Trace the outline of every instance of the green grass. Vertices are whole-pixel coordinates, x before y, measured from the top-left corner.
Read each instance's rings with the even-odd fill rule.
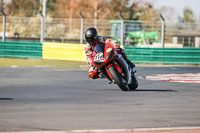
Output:
[[[58,61],[50,60],[34,59],[26,59],[10,58],[0,58],[0,67],[4,67],[19,66],[25,67],[26,66],[36,66],[53,67],[78,67],[82,65],[87,65],[87,63],[86,62],[82,62],[68,61]]]

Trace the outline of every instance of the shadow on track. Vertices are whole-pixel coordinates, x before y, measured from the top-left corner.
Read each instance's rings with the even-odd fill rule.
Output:
[[[0,101],[9,100],[13,100],[13,98],[0,98]]]
[[[177,92],[179,91],[173,90],[168,90],[164,89],[166,90],[162,89],[164,90],[160,89],[139,89],[135,90],[132,91],[138,92],[137,91],[141,92],[139,91],[150,92]]]
[[[160,89],[137,89],[135,90],[123,91],[121,92],[179,92],[177,90],[173,90],[163,89],[164,90]],[[121,91],[119,88],[114,88],[116,89],[98,89],[101,91]]]

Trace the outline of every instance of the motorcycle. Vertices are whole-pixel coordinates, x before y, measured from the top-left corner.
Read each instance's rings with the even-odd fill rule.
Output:
[[[118,54],[116,50],[112,44],[110,43],[100,43],[94,47],[93,57],[93,62],[95,66],[96,70],[97,68],[101,74],[111,82],[109,83],[113,83],[117,84],[122,91],[135,90],[138,86],[138,82],[135,76],[135,72],[128,64],[124,59],[121,54]]]

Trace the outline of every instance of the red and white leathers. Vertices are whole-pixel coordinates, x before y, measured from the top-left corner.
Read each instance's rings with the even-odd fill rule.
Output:
[[[121,46],[114,40],[109,39],[105,37],[99,36],[98,35],[97,40],[94,44],[91,45],[87,43],[85,47],[85,53],[87,57],[87,62],[91,67],[88,72],[89,79],[90,78],[94,79],[99,78],[101,77],[99,77],[99,73],[98,71],[95,67],[93,61],[93,53],[94,47],[100,43],[101,42],[106,43],[110,42],[112,45],[113,43],[113,45],[118,53],[122,55],[124,59],[128,62],[130,62],[127,57],[123,49],[119,47]]]

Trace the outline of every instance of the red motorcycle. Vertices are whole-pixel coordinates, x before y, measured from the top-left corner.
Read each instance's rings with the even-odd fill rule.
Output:
[[[94,48],[93,56],[94,58],[93,63],[94,61],[95,67],[111,82],[109,83],[114,83],[118,85],[122,91],[135,90],[138,86],[138,82],[136,79],[134,74],[135,72],[127,63],[122,56],[122,55],[117,53],[115,49],[111,43],[101,43],[97,45]]]

